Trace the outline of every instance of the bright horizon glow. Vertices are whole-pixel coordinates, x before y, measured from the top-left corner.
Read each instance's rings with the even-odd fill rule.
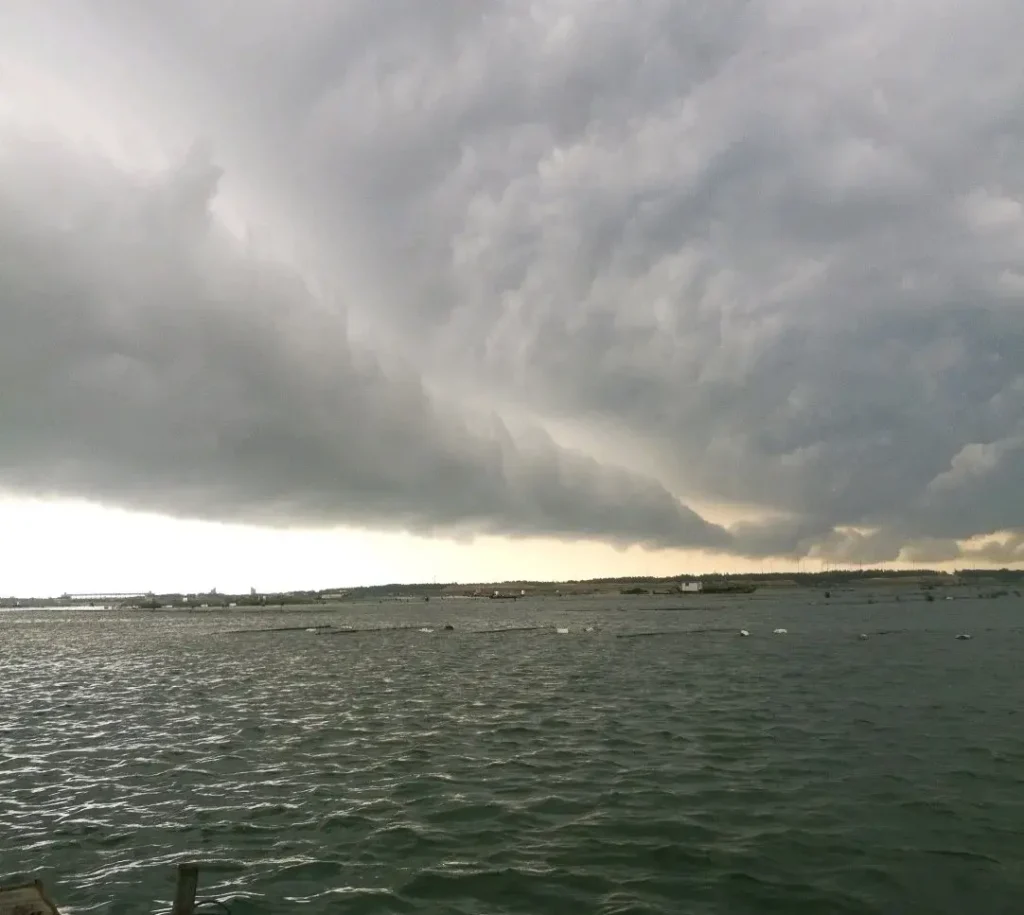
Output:
[[[138,592],[173,593],[206,592],[214,588],[223,593],[276,592],[387,584],[492,582],[522,580],[553,581],[606,577],[695,575],[713,573],[820,571],[822,562],[749,561],[694,551],[649,551],[636,547],[620,550],[600,543],[482,537],[470,542],[428,538],[399,533],[352,530],[279,530],[172,518],[120,510],[83,502],[0,499],[0,548],[4,560],[0,574],[0,597],[44,597],[70,593]],[[916,568],[910,563],[880,563],[877,568]],[[928,567],[952,571],[952,563],[934,563]]]

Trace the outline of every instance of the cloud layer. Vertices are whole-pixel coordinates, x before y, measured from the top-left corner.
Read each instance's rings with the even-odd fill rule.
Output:
[[[218,225],[208,207],[220,175],[210,164],[195,158],[169,173],[132,181],[104,163],[40,143],[7,146],[0,158],[0,280],[4,302],[0,360],[4,436],[0,446],[0,484],[17,491],[98,498],[125,505],[187,516],[278,524],[342,522],[469,535],[485,533],[587,537],[665,547],[723,543],[725,534],[687,509],[656,482],[560,448],[540,432],[516,441],[497,417],[470,417],[431,397],[409,371],[387,372],[373,355],[350,345],[343,316],[326,308],[293,272],[264,259]]]
[[[67,131],[32,152],[9,120],[0,153],[0,352],[4,382],[2,486],[88,495],[180,513],[286,523],[315,520],[464,533],[533,533],[861,562],[966,558],[1018,561],[1024,501],[1024,87],[1016,38],[1024,29],[1024,7],[1012,0],[840,3],[551,0],[545,4],[387,1],[292,5],[260,0],[239,8],[194,2],[167,7],[118,6],[89,34],[142,58],[130,108],[152,97],[154,130],[209,141],[222,178],[200,156],[149,181],[93,156]],[[209,210],[220,189],[274,216],[315,253],[317,279],[344,291],[345,320],[305,274],[273,263],[222,230]],[[658,468],[656,479],[470,414],[459,390],[543,422],[611,430]],[[86,72],[91,44],[75,41],[75,18],[39,15],[7,23],[37,53],[39,35],[59,34],[77,52],[49,62],[53,79]],[[688,511],[676,496],[753,513],[727,534]],[[959,542],[995,532],[1003,539],[965,547]]]

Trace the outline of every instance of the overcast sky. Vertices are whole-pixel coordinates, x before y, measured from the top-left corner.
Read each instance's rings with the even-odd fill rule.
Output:
[[[1018,0],[716,0],[306,0],[13,3],[0,4],[0,517],[5,558],[0,593],[126,587],[300,587],[386,580],[552,577],[833,563],[1021,564],[1024,538],[1024,8]]]

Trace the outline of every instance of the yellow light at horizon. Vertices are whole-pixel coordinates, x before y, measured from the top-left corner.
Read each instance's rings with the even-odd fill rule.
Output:
[[[483,537],[470,541],[423,537],[405,533],[338,528],[333,530],[277,529],[179,519],[106,507],[79,501],[48,501],[0,497],[0,596],[36,596],[113,591],[196,592],[216,588],[223,593],[245,593],[252,587],[264,592],[345,587],[374,584],[432,582],[463,583],[640,576],[663,577],[690,574],[783,572],[798,565],[777,560],[745,560],[730,556],[682,550],[651,551],[636,547],[621,549],[597,542]],[[799,565],[803,571],[817,571],[823,564],[805,559]],[[884,568],[915,568],[911,563],[885,563]],[[942,563],[933,567],[952,570],[956,564]]]

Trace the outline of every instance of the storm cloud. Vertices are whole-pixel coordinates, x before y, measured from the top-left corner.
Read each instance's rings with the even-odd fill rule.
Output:
[[[536,534],[851,562],[1019,559],[1024,514],[1024,70],[1019,61],[1024,8],[1013,0],[841,3],[550,0],[544,3],[382,0],[301,5],[259,0],[246,4],[110,5],[100,21],[70,2],[46,11],[0,13],[0,47],[21,47],[24,67],[13,76],[104,99],[105,148],[53,116],[42,133],[15,106],[0,112],[0,364],[3,383],[0,485],[15,491],[77,495],[177,514],[272,523],[350,523],[449,534]],[[601,453],[570,449],[545,432],[569,425],[619,437],[654,470],[629,472]],[[137,137],[141,118],[165,161],[144,168],[110,152],[109,134]],[[228,225],[251,218],[304,252],[304,260],[274,256]],[[750,515],[726,532],[684,507],[691,500]],[[200,139],[212,152],[183,158],[180,150]],[[118,54],[132,65],[130,86],[118,79]]]
[[[0,161],[6,181],[0,196],[0,272],[4,301],[0,362],[5,436],[0,444],[0,483],[18,492],[99,498],[122,505],[196,517],[274,524],[347,522],[429,532],[580,536],[666,547],[725,543],[725,534],[684,507],[655,482],[560,448],[540,431],[516,441],[497,417],[464,416],[429,395],[415,376],[400,368],[389,373],[374,356],[349,343],[343,314],[324,307],[295,273],[266,260],[216,225],[208,207],[219,177],[212,165],[192,158],[173,171],[132,182],[100,161],[87,162],[48,144],[8,145]]]

